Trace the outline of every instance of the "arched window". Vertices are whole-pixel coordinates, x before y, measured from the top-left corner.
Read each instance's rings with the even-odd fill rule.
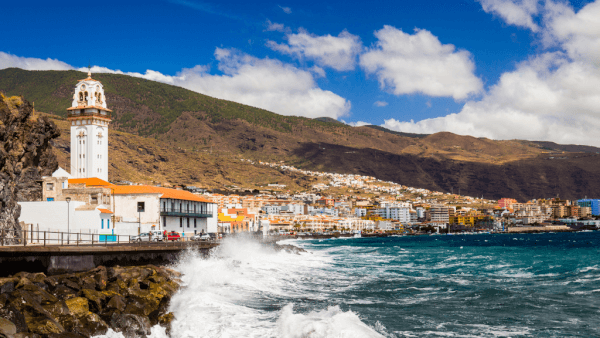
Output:
[[[88,101],[89,95],[87,91],[84,93],[85,99],[86,103]]]

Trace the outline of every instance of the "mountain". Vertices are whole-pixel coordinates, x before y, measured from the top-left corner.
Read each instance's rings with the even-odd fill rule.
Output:
[[[289,178],[276,170],[264,171],[257,166],[243,163],[240,159],[279,161],[301,168],[344,173],[359,173],[397,182],[405,185],[447,191],[460,189],[463,194],[492,198],[513,197],[521,200],[559,195],[564,198],[592,197],[600,186],[594,179],[600,172],[599,158],[591,147],[553,145],[549,143],[514,140],[500,141],[458,135],[446,132],[429,135],[399,133],[375,126],[354,127],[325,118],[317,119],[279,115],[265,110],[207,96],[179,87],[118,74],[93,74],[94,78],[103,83],[109,107],[113,112],[110,142],[111,180],[135,180],[211,186],[228,185],[250,186],[285,180],[293,189],[305,189],[311,185],[299,178]],[[66,115],[66,108],[70,106],[74,85],[86,75],[76,71],[27,71],[13,68],[0,70],[0,91],[10,95],[21,95],[34,102],[36,110],[50,114],[58,121]],[[68,166],[68,126],[57,123],[64,132],[58,144],[60,166]]]

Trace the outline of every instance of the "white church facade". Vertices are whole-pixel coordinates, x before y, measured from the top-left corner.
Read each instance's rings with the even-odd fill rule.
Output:
[[[112,110],[108,109],[102,82],[93,79],[89,71],[87,78],[79,81],[76,85],[71,106],[67,109],[71,135],[70,173],[60,168],[54,172],[52,176],[42,178],[42,201],[32,202],[19,202],[22,210],[19,220],[24,222],[36,230],[94,234],[109,241],[116,235],[134,235],[151,230],[164,230],[190,234],[201,232],[217,232],[217,207],[213,202],[188,191],[141,185],[114,185],[108,181],[109,159],[108,147],[109,125],[112,119]]]
[[[88,78],[79,81],[76,86],[71,107],[67,109],[68,113],[68,120],[71,124],[71,176],[75,178],[86,178],[95,177],[108,181],[108,127],[111,121],[111,110],[107,108],[103,85],[98,81],[91,78],[92,73],[88,72]]]

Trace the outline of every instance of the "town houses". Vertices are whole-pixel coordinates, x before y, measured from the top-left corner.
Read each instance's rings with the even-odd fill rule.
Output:
[[[71,140],[70,172],[60,168],[50,176],[42,179],[42,201],[21,202],[21,221],[40,231],[61,231],[96,234],[107,239],[115,235],[134,235],[150,231],[175,231],[188,236],[199,233],[231,233],[258,232],[265,234],[328,232],[372,232],[391,231],[399,233],[442,232],[505,231],[510,228],[547,226],[569,228],[594,228],[600,225],[600,199],[563,200],[557,197],[520,202],[510,197],[494,200],[412,187],[363,175],[320,172],[300,169],[282,162],[274,163],[244,159],[239,159],[255,166],[268,166],[281,172],[311,177],[311,185],[302,191],[292,191],[279,182],[273,182],[246,190],[238,188],[211,193],[209,188],[183,185],[177,188],[132,183],[116,184],[108,181],[109,162],[108,141],[112,111],[108,107],[102,83],[94,79],[88,71],[88,77],[76,83],[71,107],[67,109]]]

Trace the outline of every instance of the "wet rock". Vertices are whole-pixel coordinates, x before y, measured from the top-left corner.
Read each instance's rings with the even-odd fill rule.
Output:
[[[171,312],[170,312],[163,315],[158,318],[158,324],[164,327],[170,328],[171,323],[174,319],[175,318],[173,313]]]
[[[84,338],[88,337],[74,332],[63,332],[65,333],[56,334],[52,334],[48,335],[48,338]]]
[[[107,304],[106,308],[110,309],[114,309],[119,311],[122,312],[125,310],[126,306],[125,300],[122,296],[118,295],[116,295],[111,298]]]
[[[19,282],[17,278],[0,278],[0,293],[11,293],[15,288],[15,284]]]
[[[65,332],[64,327],[53,318],[49,317],[50,316],[38,315],[36,316],[25,313],[25,320],[28,328],[30,332],[42,335],[46,335],[54,333],[60,333]]]
[[[28,331],[28,330],[23,313],[21,312],[11,305],[8,305],[0,308],[0,317],[10,321],[16,326],[17,332],[24,332]]]
[[[89,312],[83,316],[78,318],[82,325],[90,332],[92,336],[105,334],[109,328],[108,324],[96,313]]]
[[[104,302],[106,301],[106,296],[102,293],[98,291],[89,289],[83,289],[80,293],[80,295],[88,299],[89,307],[92,312],[98,313],[102,310]]]
[[[68,308],[73,315],[77,317],[81,317],[85,315],[89,312],[89,308],[88,299],[83,297],[76,297],[66,300],[65,302]]]
[[[15,324],[8,320],[0,317],[0,336],[4,335],[5,336],[9,336],[13,335],[17,333],[17,329]]]
[[[56,297],[62,300],[66,300],[72,298],[77,297],[77,292],[72,289],[67,287],[63,285],[59,285],[54,289],[53,293]]]
[[[114,314],[111,320],[111,325],[115,331],[120,332],[127,338],[138,337],[146,337],[146,335],[150,334],[151,325],[147,317],[131,314],[118,315]]]
[[[63,285],[73,290],[78,291],[81,289],[81,288],[78,283],[74,281],[67,277],[62,276],[64,277],[59,277],[57,280],[60,285]]]

